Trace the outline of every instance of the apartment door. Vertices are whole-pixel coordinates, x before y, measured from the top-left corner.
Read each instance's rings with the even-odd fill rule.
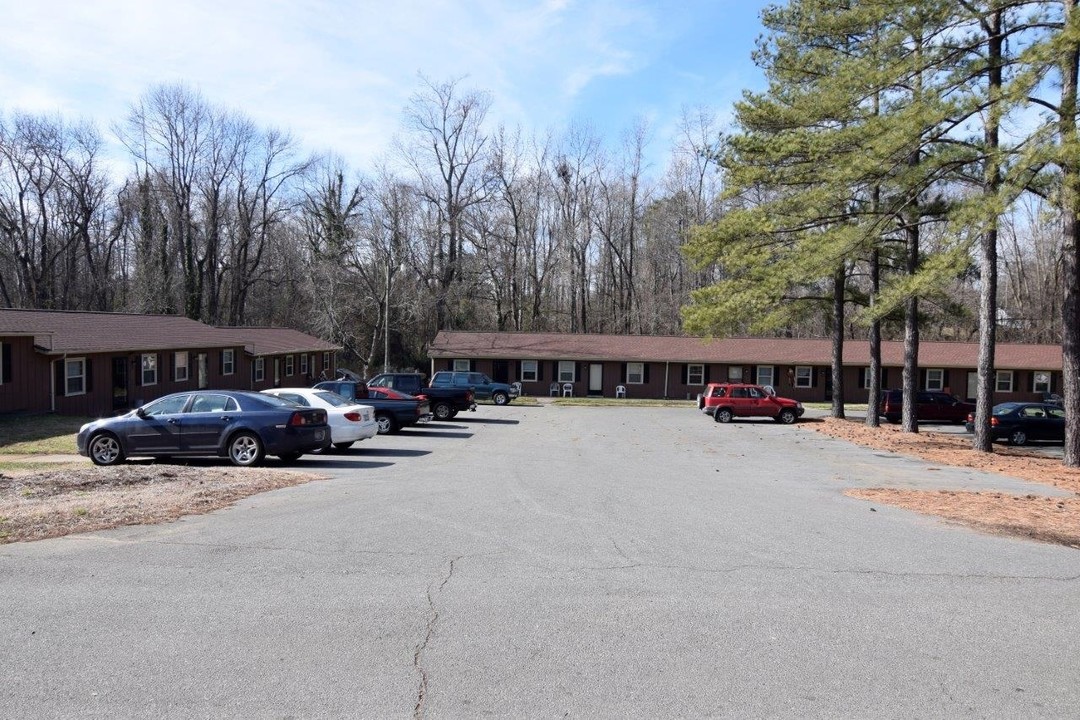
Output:
[[[116,410],[128,407],[128,360],[127,356],[121,356],[112,358],[112,408]]]
[[[588,394],[593,395],[603,395],[603,387],[602,364],[598,363],[592,363],[589,367],[589,379]]]

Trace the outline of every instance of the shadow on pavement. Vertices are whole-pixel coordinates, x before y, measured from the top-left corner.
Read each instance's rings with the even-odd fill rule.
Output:
[[[337,458],[318,455],[311,455],[289,464],[278,463],[277,466],[297,470],[317,470],[325,468],[344,469],[372,469],[392,466],[396,463],[383,461],[369,461],[344,457]]]
[[[467,438],[472,437],[473,433],[469,432],[452,432],[425,430],[412,430],[401,433],[405,435],[411,437],[434,437],[457,438]]]
[[[465,418],[463,419],[459,417],[457,421],[472,423],[495,424],[500,424],[513,425],[520,424],[520,420],[508,419],[478,418]]]
[[[400,457],[419,457],[432,453],[428,450],[416,450],[397,448],[382,448],[371,446],[373,447],[354,448],[341,453],[336,453],[336,455],[344,457],[367,457],[371,456]]]

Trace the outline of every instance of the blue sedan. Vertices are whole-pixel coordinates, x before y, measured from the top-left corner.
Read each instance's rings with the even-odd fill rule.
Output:
[[[315,408],[303,408],[275,397],[253,392],[214,390],[200,390],[167,395],[122,416],[97,420],[82,426],[77,437],[78,451],[98,465],[114,465],[131,456],[207,456],[228,457],[234,465],[251,466],[259,464],[268,453],[288,462],[297,459],[304,453],[325,449],[332,441],[325,410]]]

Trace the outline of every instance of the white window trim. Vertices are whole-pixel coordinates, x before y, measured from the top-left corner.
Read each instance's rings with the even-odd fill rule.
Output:
[[[771,386],[776,384],[774,366],[770,365],[765,365],[761,366],[757,366],[755,376],[756,384],[764,386],[769,385]],[[764,382],[763,373],[766,369],[768,372],[769,378],[768,382]]]
[[[452,370],[455,372],[471,372],[471,361],[468,359],[454,359]]]
[[[291,376],[294,374],[295,364],[294,355],[287,355],[285,359],[285,376]]]
[[[153,386],[158,384],[158,378],[157,355],[154,353],[145,353],[140,355],[140,377],[142,386]],[[146,367],[146,363],[147,359],[152,360],[153,368],[149,371],[153,373],[153,379],[147,383],[146,379],[148,371]]]
[[[644,383],[644,372],[645,362],[627,362],[626,379],[626,384],[640,385]],[[635,377],[639,378],[637,380],[631,379]],[[637,372],[635,372],[635,368],[637,368]]]
[[[813,366],[794,366],[794,387],[799,388],[811,388],[813,385]],[[801,374],[801,371],[805,371],[805,374]]]
[[[300,375],[308,375],[308,356],[305,352],[304,354],[300,355]]]
[[[1051,392],[1052,380],[1052,372],[1050,371],[1037,370],[1032,373],[1032,392],[1038,393],[1043,392],[1047,393]],[[1040,383],[1037,379],[1039,375],[1044,375],[1048,378],[1045,383]],[[1044,385],[1045,386],[1040,388],[1040,385]]]
[[[861,385],[861,389],[866,390],[871,389],[871,368],[867,365],[863,370],[863,381]]]
[[[86,357],[79,357],[77,358],[64,358],[64,396],[77,396],[86,394]],[[80,374],[75,376],[68,375],[68,365],[72,363],[78,363],[80,367]],[[81,389],[77,392],[71,392],[69,388],[69,381],[77,378],[80,382]]]
[[[539,373],[539,361],[535,360],[521,360],[521,371],[520,373],[522,382],[534,382],[538,381]],[[532,364],[531,370],[527,369],[526,365],[530,363]]]
[[[997,370],[995,374],[995,392],[1013,392],[1014,388],[1014,371],[1010,370]],[[1002,387],[1002,379],[1007,379],[1006,387]]]
[[[940,392],[944,390],[944,369],[940,368],[928,368],[926,372],[926,380],[924,390],[931,391]],[[936,375],[936,384],[934,379]]]
[[[687,364],[687,385],[704,385],[705,369],[705,364]],[[695,382],[694,376],[697,374],[698,378]]]
[[[572,383],[576,382],[576,375],[577,363],[574,361],[558,361],[558,382],[563,383],[568,382]],[[563,368],[568,365],[570,368],[569,379],[565,378]]]
[[[262,382],[265,378],[265,359],[262,357],[257,357],[254,361],[254,382]]]
[[[225,376],[232,376],[235,372],[235,350],[229,349],[223,351],[222,362],[222,374]],[[226,370],[226,366],[229,368]]]
[[[744,368],[741,366],[729,366],[727,369],[727,375],[728,381],[738,383],[743,382],[744,374]]]
[[[176,382],[187,382],[190,376],[189,369],[190,356],[187,351],[179,351],[174,353],[174,373]],[[184,359],[183,365],[179,362],[182,356]],[[180,372],[183,369],[183,377]]]
[[[330,352],[328,351],[323,353],[323,370],[329,369],[330,365]]]

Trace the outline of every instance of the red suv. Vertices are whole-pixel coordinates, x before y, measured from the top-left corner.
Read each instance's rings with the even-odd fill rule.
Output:
[[[768,417],[785,424],[792,424],[805,413],[802,404],[794,400],[777,396],[771,387],[739,383],[712,383],[707,386],[699,401],[699,408],[712,416],[716,422],[730,422],[733,417]]]
[[[975,404],[961,401],[955,396],[939,391],[919,391],[916,395],[916,417],[919,422],[939,422],[964,423],[969,413],[975,412]],[[884,416],[889,423],[899,423],[902,417],[902,390],[887,390],[882,392],[879,408],[879,415]]]

